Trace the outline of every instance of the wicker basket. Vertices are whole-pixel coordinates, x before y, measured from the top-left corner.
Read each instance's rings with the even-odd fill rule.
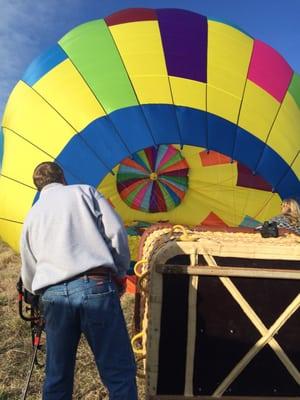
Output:
[[[193,230],[181,227],[168,225],[151,228],[143,237],[140,253],[140,262],[136,269],[142,298],[142,327],[137,339],[142,341],[139,351],[145,358],[144,364],[148,399],[210,399],[222,397],[240,399],[284,399],[300,398],[300,240],[299,236],[282,232],[278,238],[263,239],[259,233],[248,230],[241,232],[235,229],[219,231]]]

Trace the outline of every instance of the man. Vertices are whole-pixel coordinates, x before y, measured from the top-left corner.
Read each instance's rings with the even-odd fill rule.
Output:
[[[47,339],[46,374],[43,391],[43,400],[72,400],[75,361],[77,348],[81,333],[85,335],[93,353],[103,383],[107,386],[111,400],[137,400],[135,376],[136,372],[135,363],[118,295],[122,290],[116,282],[120,282],[129,267],[130,258],[126,231],[118,216],[103,197],[93,187],[86,185],[66,185],[63,170],[54,162],[44,162],[37,166],[33,175],[33,180],[40,193],[39,199],[30,210],[23,227],[21,242],[21,255],[22,261],[21,276],[25,288],[31,292],[40,294],[43,306]]]

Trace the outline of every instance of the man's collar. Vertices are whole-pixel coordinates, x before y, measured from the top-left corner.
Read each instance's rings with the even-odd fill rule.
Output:
[[[55,183],[51,183],[43,187],[40,193],[40,195],[42,195],[47,191],[50,189],[62,186],[65,186],[62,183],[54,182]]]

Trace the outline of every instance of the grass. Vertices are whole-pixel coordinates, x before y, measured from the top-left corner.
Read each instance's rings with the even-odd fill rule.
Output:
[[[29,323],[21,320],[18,314],[16,283],[18,279],[20,268],[20,257],[8,246],[4,243],[0,241],[0,400],[11,400],[20,399],[24,387],[26,383],[26,379],[30,364],[32,354],[31,339],[31,333]],[[78,349],[76,367],[73,399],[80,400],[109,400],[105,388],[101,382],[92,355],[85,339],[82,338]],[[44,376],[44,368],[35,366],[33,372],[27,396],[27,400],[37,400],[41,399],[41,392]],[[132,324],[134,301],[133,295],[125,294],[122,298],[122,305],[130,334]],[[144,400],[144,380],[138,380],[139,399]],[[41,363],[44,361],[44,355],[42,351],[39,351],[39,359]]]

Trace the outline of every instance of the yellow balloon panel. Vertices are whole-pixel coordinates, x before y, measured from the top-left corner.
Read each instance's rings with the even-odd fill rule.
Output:
[[[257,208],[255,216],[257,220],[262,221],[262,222],[268,220],[272,217],[281,213],[281,204],[282,200],[277,193],[271,193],[260,191],[254,191],[250,197],[249,197],[248,201],[253,203],[256,202],[260,205]]]
[[[40,96],[30,87],[21,80],[16,86],[9,99],[5,112],[3,122],[3,126],[16,132],[34,145],[39,147],[54,158],[56,157],[75,133],[74,129]]]
[[[174,104],[180,106],[185,106],[204,111],[206,111],[206,84],[201,82],[197,82],[192,80],[176,77],[170,76],[170,83]]]
[[[67,59],[51,70],[38,81],[33,87],[38,93],[74,127],[77,131],[81,131],[95,119],[105,115],[105,112],[79,73],[69,59]]]
[[[128,236],[128,241],[131,257],[132,260],[138,260],[138,253],[140,238],[135,236]]]
[[[20,183],[7,178],[1,175],[0,180],[0,192],[1,196],[0,209],[0,214],[1,218],[4,218],[17,221],[19,222],[23,222],[28,212],[32,205],[34,198],[36,194],[36,190],[32,188],[25,186]]]
[[[248,131],[262,141],[265,141],[272,127],[274,119],[275,119],[280,105],[278,101],[274,99],[274,97],[269,94],[252,82],[248,80],[246,87],[239,118],[238,125]]]
[[[219,116],[233,123],[237,123],[240,107],[241,102],[241,98],[236,97],[225,91],[219,89],[219,88],[214,87],[207,85],[207,110],[211,113]]]
[[[207,69],[208,111],[227,119],[232,122],[236,122],[248,72],[248,68],[251,56],[253,44],[253,39],[236,29],[232,27],[216,21],[208,21],[208,52]]]
[[[14,179],[32,187],[34,187],[32,179],[33,171],[38,164],[45,161],[54,161],[51,157],[16,134],[4,128],[4,154],[1,173],[9,178]]]
[[[278,113],[278,114],[274,122],[268,141],[268,145],[273,149],[290,165],[298,153],[300,148],[300,110],[288,91]],[[296,175],[300,178],[300,170],[296,170],[292,167]]]
[[[22,224],[14,223],[0,219],[0,233],[5,232],[5,237],[1,237],[1,240],[2,239],[8,243],[15,251],[19,251],[19,241],[21,236]]]
[[[111,26],[109,28],[115,41],[137,96],[140,103],[172,103],[172,99],[168,80],[168,76],[158,23],[157,21],[143,21]]]
[[[226,92],[230,93],[235,96],[241,98],[243,94],[244,87],[248,72],[248,68],[251,57],[253,45],[253,39],[240,31],[232,27],[219,22],[208,20],[208,54],[207,77],[209,85],[220,88]]]
[[[300,179],[300,172],[299,174],[300,168],[300,153],[298,152],[296,157],[294,161],[293,162],[292,166],[293,172],[294,170],[296,174],[299,179]]]

